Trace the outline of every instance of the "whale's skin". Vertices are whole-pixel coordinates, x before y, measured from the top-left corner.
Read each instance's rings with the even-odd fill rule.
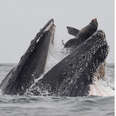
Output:
[[[52,44],[53,38],[51,37],[54,33],[54,31],[55,27],[54,22],[52,18],[40,31],[36,36],[31,42],[30,46],[29,47],[25,53],[21,58],[17,66],[12,69],[11,70],[2,82],[0,86],[0,90],[1,89],[3,94],[19,95],[23,95],[26,91],[32,84],[36,78],[40,77],[43,72],[44,72],[47,56],[48,54],[49,44]]]
[[[90,23],[79,31],[80,30],[76,31],[75,32],[76,28],[74,31],[74,28],[72,27],[68,28],[70,27],[67,28],[70,35],[70,33],[74,33],[76,34],[74,34],[75,38],[71,39],[64,44],[64,48],[73,48],[73,49],[82,43],[87,39],[94,33],[97,31],[98,25],[97,19],[93,19]],[[76,33],[77,32],[77,35]]]
[[[103,63],[106,58],[108,54],[108,45],[105,38],[105,34],[103,31],[99,30],[88,39],[79,46],[69,55],[62,60],[62,61],[57,64],[49,71],[44,75],[42,79],[41,79],[34,85],[30,88],[30,92],[35,95],[43,95],[47,93],[49,94],[47,95],[70,96],[85,96],[89,95],[90,86],[88,85],[92,84],[94,77],[95,76],[93,76],[100,64]]]

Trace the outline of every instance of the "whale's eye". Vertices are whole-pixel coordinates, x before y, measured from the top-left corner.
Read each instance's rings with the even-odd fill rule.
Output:
[[[85,60],[86,58],[85,54],[84,56],[83,54],[82,59]]]
[[[67,72],[65,72],[61,74],[64,76],[67,76]]]

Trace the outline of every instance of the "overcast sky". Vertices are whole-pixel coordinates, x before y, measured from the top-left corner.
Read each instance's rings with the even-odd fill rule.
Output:
[[[55,41],[56,39],[59,44],[63,38],[66,42],[69,38],[69,36],[67,32],[66,27],[68,25],[76,27],[80,29],[81,28],[89,23],[91,19],[96,18],[98,19],[99,25],[99,29],[103,29],[105,31],[108,43],[109,43],[110,49],[109,55],[106,61],[111,63],[114,62],[114,5],[113,0],[0,0],[0,63],[17,63],[22,55],[25,51],[29,45],[30,41],[33,39],[36,34],[40,29],[49,19],[53,18],[55,19],[56,29],[56,36]]]

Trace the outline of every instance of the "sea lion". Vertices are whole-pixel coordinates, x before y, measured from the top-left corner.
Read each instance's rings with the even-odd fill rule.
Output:
[[[75,38],[73,39],[71,39],[64,44],[64,48],[70,48],[74,47],[72,48],[76,47],[87,39],[95,32],[96,32],[98,25],[97,19],[95,18],[96,19],[92,19],[92,21],[86,26],[79,31],[80,30],[76,31],[74,30],[77,30],[73,28],[73,30],[71,26],[70,28],[68,27],[67,27],[69,34],[72,33],[70,34],[75,33],[72,35],[75,35]]]

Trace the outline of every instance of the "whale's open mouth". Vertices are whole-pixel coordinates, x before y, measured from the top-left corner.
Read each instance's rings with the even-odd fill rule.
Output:
[[[85,34],[83,37],[83,31],[82,29],[81,38],[85,37],[83,41],[80,41],[80,45],[79,43],[70,54],[64,58],[57,64],[50,69],[43,77],[44,78],[39,78],[45,71],[46,63],[47,65],[48,52],[50,48],[50,45],[53,44],[54,37],[55,27],[53,19],[51,19],[40,31],[32,41],[29,47],[25,53],[21,58],[17,66],[11,70],[4,80],[2,82],[0,86],[1,89],[4,94],[15,94],[24,95],[29,89],[33,90],[31,92],[37,95],[40,95],[46,91],[51,95],[70,96],[82,96],[89,95],[89,85],[92,84],[94,78],[94,74],[100,65],[102,63],[103,63],[106,58],[108,54],[108,46],[107,42],[105,38],[105,34],[104,32],[100,30],[96,31],[97,27],[97,20],[95,19],[92,20],[95,25],[96,25],[94,29],[92,26],[92,32],[91,29],[91,25],[88,25],[88,26],[84,28]],[[38,80],[35,84],[34,81],[36,79]],[[76,42],[79,39],[75,39]]]

